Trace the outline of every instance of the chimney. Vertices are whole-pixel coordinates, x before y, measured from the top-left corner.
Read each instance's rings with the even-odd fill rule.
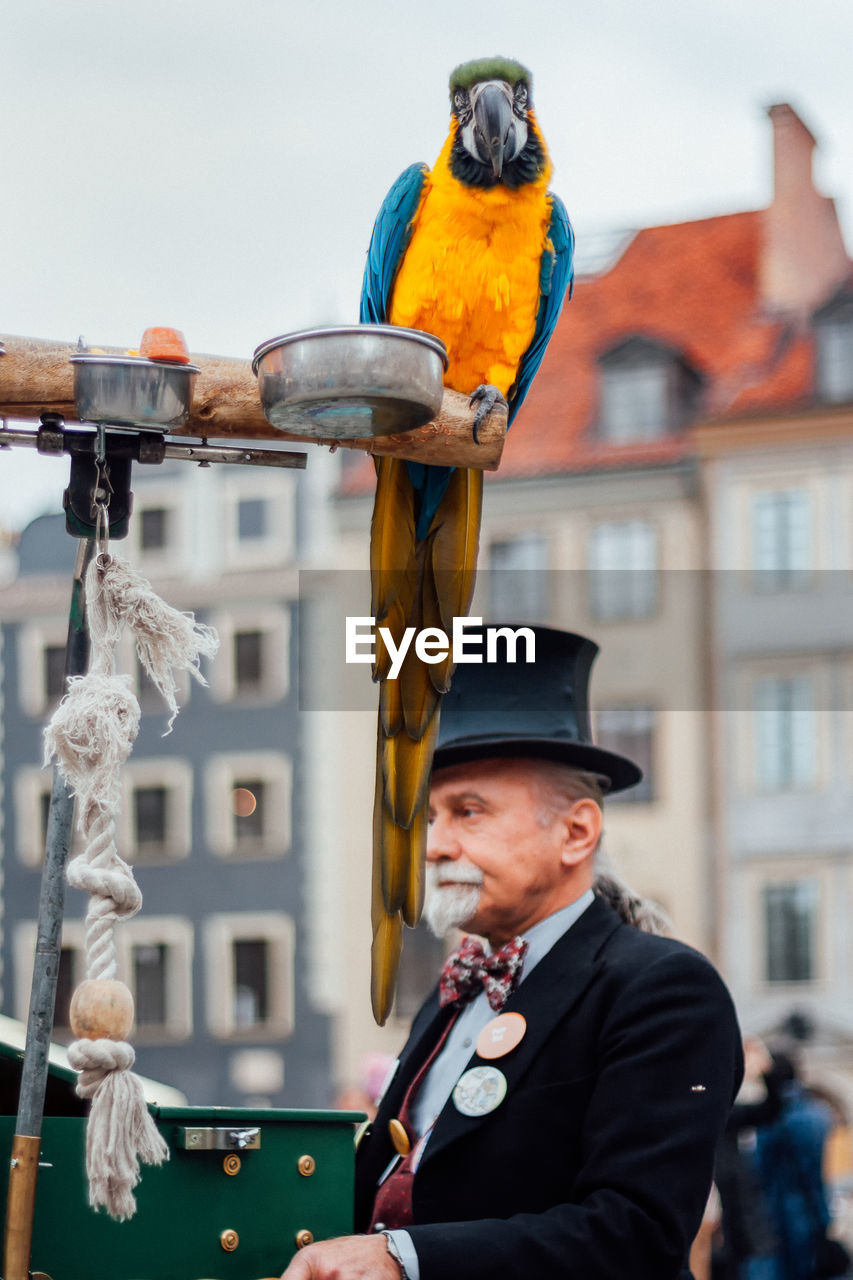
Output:
[[[772,204],[763,212],[763,238],[760,271],[761,297],[768,311],[783,313],[804,322],[816,308],[823,303],[849,274],[851,265],[845,249],[833,200],[821,194],[814,185],[812,163],[816,139],[794,109],[787,102],[770,106],[767,111],[773,127],[774,187]]]

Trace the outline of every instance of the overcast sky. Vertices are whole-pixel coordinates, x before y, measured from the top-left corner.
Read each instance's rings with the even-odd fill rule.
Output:
[[[555,162],[553,188],[563,197],[583,245],[584,235],[765,206],[771,195],[771,136],[764,108],[774,102],[791,101],[820,141],[816,175],[821,189],[837,198],[848,244],[853,247],[853,5],[830,0],[656,0],[652,6],[629,0],[299,0],[148,0],[30,0],[5,7],[0,27],[2,134],[0,145],[0,332],[134,347],[149,324],[182,328],[192,351],[248,356],[266,338],[314,324],[355,320],[364,254],[376,211],[390,183],[409,162],[434,160],[447,133],[447,74],[460,60],[500,52],[518,58],[534,71],[534,103]],[[44,508],[56,510],[69,465],[15,450],[0,455],[0,524],[16,527]]]

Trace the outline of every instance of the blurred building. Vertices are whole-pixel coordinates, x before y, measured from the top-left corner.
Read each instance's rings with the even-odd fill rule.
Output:
[[[853,945],[847,921],[853,892],[853,606],[853,277],[832,206],[812,185],[813,136],[789,106],[773,106],[775,190],[773,206],[758,217],[752,308],[744,298],[744,338],[751,346],[752,378],[725,388],[693,435],[701,469],[710,566],[708,607],[712,688],[714,839],[720,870],[720,957],[746,1026],[771,1038],[799,1040],[814,1080],[850,1112],[853,1101]]]
[[[307,961],[311,870],[308,841],[306,736],[296,706],[295,676],[300,620],[297,602],[297,544],[302,516],[293,472],[169,464],[134,471],[135,506],[128,539],[113,546],[146,576],[166,601],[217,627],[222,645],[216,661],[203,664],[209,688],[183,677],[179,697],[183,709],[168,737],[165,705],[140,668],[129,636],[122,640],[118,668],[133,674],[142,711],[139,736],[123,774],[123,802],[117,837],[119,852],[133,863],[144,897],[143,911],[116,929],[121,974],[135,994],[137,1025],[133,1035],[140,1071],[178,1086],[193,1103],[321,1106],[329,1104],[333,1081],[328,1020],[310,996]],[[64,646],[76,541],[66,534],[62,515],[35,520],[20,537],[17,577],[0,590],[4,738],[0,760],[4,884],[3,1011],[26,1019],[51,773],[41,767],[43,725],[63,691]],[[69,889],[57,1002],[57,1038],[67,1039],[69,996],[84,972],[84,895]]]

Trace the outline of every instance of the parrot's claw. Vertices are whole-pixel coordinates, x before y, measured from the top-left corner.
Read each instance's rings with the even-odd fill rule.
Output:
[[[475,403],[479,402],[473,425],[473,438],[475,443],[479,443],[479,431],[488,415],[497,403],[508,409],[507,400],[497,387],[491,384],[480,384],[469,398],[469,406],[473,407]]]

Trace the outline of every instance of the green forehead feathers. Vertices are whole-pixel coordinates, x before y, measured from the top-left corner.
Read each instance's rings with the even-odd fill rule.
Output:
[[[450,77],[450,89],[451,99],[456,88],[470,90],[472,86],[483,81],[494,79],[501,79],[513,85],[523,80],[530,92],[532,88],[532,76],[529,70],[517,61],[501,57],[493,57],[474,60],[463,64],[455,68]]]

